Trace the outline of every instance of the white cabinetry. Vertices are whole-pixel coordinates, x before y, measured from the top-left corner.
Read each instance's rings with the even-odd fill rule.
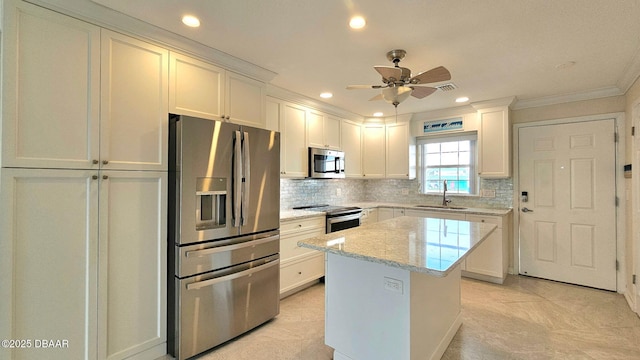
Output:
[[[386,170],[385,175],[387,178],[410,179],[415,178],[416,169],[415,158],[415,145],[410,134],[410,122],[402,122],[404,123],[390,124],[386,125]]]
[[[308,110],[307,115],[307,126],[308,146],[310,147],[323,148],[335,150],[340,150],[341,121],[340,119],[312,110]]]
[[[303,219],[285,220],[281,221],[280,246],[281,267],[280,272],[280,291],[281,297],[287,296],[299,290],[310,283],[324,276],[324,253],[310,249],[299,247],[296,243],[301,240],[325,234],[325,216]]]
[[[168,51],[141,41],[103,29],[102,34],[101,94],[100,161],[102,168],[122,170],[167,170],[168,146]]]
[[[169,111],[178,114],[188,115],[216,120],[225,120],[235,123],[262,128],[265,128],[265,107],[266,85],[262,82],[247,77],[218,67],[212,64],[177,53],[172,52],[170,62],[170,104]]]
[[[100,93],[100,28],[80,21],[27,4],[21,3],[17,7],[5,6],[7,12],[3,38],[3,65],[2,166],[44,168],[91,168],[93,159],[99,159]]]
[[[378,210],[378,221],[382,221],[394,218],[394,208],[388,207],[379,207]]]
[[[477,109],[478,115],[478,168],[479,176],[485,178],[507,178],[511,177],[511,126],[509,117],[510,113],[508,105],[493,107],[486,107],[479,104],[473,106]]]
[[[19,349],[12,355],[10,349],[0,349],[0,358],[10,358],[19,355],[25,358],[68,359],[123,358],[135,355],[152,358],[165,354],[166,329],[166,230],[164,224],[166,217],[166,173],[157,172],[27,169],[3,168],[0,195],[3,215],[0,220],[1,297],[7,301],[0,302],[0,336],[9,339],[68,339],[70,346],[53,352],[49,349]]]
[[[168,50],[22,2],[11,2],[5,9],[3,88],[3,164],[0,194],[0,298],[8,300],[0,302],[0,334],[3,339],[67,339],[70,347],[63,349],[0,350],[0,358],[95,359],[156,358],[166,354],[166,199],[168,128]]]
[[[363,176],[367,178],[385,178],[385,126],[381,124],[368,124],[363,126],[363,144],[362,148],[363,156]]]
[[[361,222],[361,226],[362,225],[369,223],[373,223],[378,222],[378,208],[366,208],[362,210]]]
[[[306,136],[306,109],[296,105],[288,103],[283,103],[280,121],[281,143],[281,177],[303,178],[307,176],[308,172],[307,164],[308,160],[308,154]]]
[[[361,124],[344,120],[341,125],[341,133],[342,145],[341,147],[345,154],[345,175],[349,178],[362,178],[363,174],[362,160],[362,146],[363,128]]]
[[[502,217],[494,216],[467,215],[465,220],[476,222],[483,222],[496,224],[498,228],[481,244],[467,257],[465,270],[462,275],[465,276],[501,284],[506,277],[508,266],[508,240],[509,236],[508,231],[508,222],[509,216]]]

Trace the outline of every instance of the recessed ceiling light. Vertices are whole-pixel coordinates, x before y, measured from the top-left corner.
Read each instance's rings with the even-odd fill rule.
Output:
[[[320,97],[322,98],[329,99],[327,98],[332,98],[333,96],[333,94],[329,92],[324,92],[320,94]]]
[[[376,117],[382,117],[383,115],[383,113],[381,112],[377,112],[373,113],[373,116]]]
[[[190,15],[186,15],[182,17],[182,21],[186,26],[193,27],[199,27],[200,25],[200,21],[197,17]]]
[[[466,102],[470,100],[469,99],[468,97],[460,97],[456,99],[455,102],[460,103]]]
[[[366,24],[366,23],[365,19],[361,16],[357,15],[359,16],[355,16],[350,19],[349,26],[353,29],[359,29],[363,28]]]

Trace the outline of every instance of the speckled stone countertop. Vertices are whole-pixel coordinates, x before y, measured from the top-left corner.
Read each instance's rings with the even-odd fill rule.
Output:
[[[479,244],[485,239],[496,229],[496,225],[492,224],[454,220],[405,216],[382,221],[299,241],[298,246],[372,262],[380,263],[407,270],[424,273],[440,277],[445,276],[458,264]]]
[[[339,204],[345,206],[356,206],[365,209],[371,208],[386,207],[413,209],[427,211],[431,211],[468,214],[496,216],[503,216],[508,214],[513,210],[510,208],[503,208],[499,209],[487,208],[466,208],[462,209],[448,208],[441,208],[437,207],[433,208],[429,208],[418,206],[419,204],[380,203],[378,202],[358,202],[356,203],[351,203]],[[325,213],[320,211],[300,210],[280,210],[280,220],[284,221],[289,220],[299,219],[325,215]]]

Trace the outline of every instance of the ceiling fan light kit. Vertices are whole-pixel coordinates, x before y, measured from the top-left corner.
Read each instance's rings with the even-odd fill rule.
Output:
[[[415,85],[451,80],[450,72],[444,67],[440,66],[430,70],[419,73],[413,77],[410,69],[399,66],[399,62],[406,56],[406,51],[401,49],[388,51],[386,55],[388,60],[392,62],[395,66],[374,66],[374,68],[382,77],[382,81],[385,85],[349,85],[346,89],[382,89],[382,93],[374,97],[369,101],[382,99],[389,103],[393,104],[395,107],[411,95],[419,99],[421,99],[435,92],[438,88],[418,86]]]

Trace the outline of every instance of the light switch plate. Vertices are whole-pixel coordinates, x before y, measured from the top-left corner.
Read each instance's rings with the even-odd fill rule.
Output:
[[[387,277],[384,277],[384,279],[383,286],[385,290],[396,293],[403,294],[403,282],[400,280]]]

